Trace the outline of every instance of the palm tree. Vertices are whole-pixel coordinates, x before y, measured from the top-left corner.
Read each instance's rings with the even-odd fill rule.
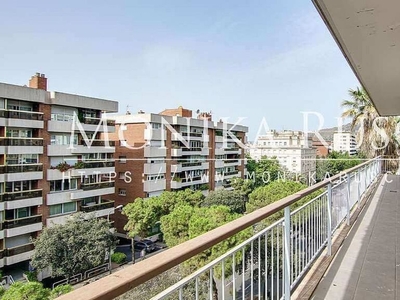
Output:
[[[350,88],[349,93],[351,100],[343,100],[342,105],[346,110],[343,112],[342,117],[347,118],[347,117],[352,118],[352,131],[357,129],[357,141],[359,141],[360,151],[370,158],[380,155],[386,156],[390,158],[398,158],[399,143],[396,137],[396,128],[399,120],[398,117],[380,117],[378,113],[365,90],[357,87],[356,91]]]

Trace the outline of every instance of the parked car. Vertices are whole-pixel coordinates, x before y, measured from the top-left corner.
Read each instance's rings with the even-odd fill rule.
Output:
[[[144,248],[147,254],[148,253],[149,253],[155,250],[156,250],[156,246],[154,242],[150,240],[146,239],[145,239],[141,241],[135,241],[134,243],[134,247],[135,251],[142,251]]]

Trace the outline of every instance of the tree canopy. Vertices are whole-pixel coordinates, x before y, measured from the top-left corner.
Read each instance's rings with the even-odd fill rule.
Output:
[[[326,158],[318,160],[316,166],[316,178],[318,182],[326,178],[337,174],[345,170],[353,167],[361,163],[362,161],[358,155],[352,156],[347,153],[342,153],[333,151],[328,154]]]
[[[45,227],[39,237],[34,241],[35,249],[32,259],[32,266],[40,270],[50,267],[52,272],[53,277],[60,276],[64,276],[68,277],[104,263],[106,256],[109,252],[110,248],[115,248],[116,242],[116,238],[110,230],[108,220],[94,217],[92,214],[78,213],[73,215],[62,225],[55,225],[51,227]]]
[[[218,205],[223,205],[229,207],[231,211],[236,213],[243,214],[245,211],[245,203],[246,199],[244,195],[239,191],[235,190],[228,190],[220,189],[222,190],[212,191],[206,196],[201,205],[207,207]]]
[[[147,237],[152,228],[160,221],[161,217],[169,214],[176,207],[183,204],[187,204],[193,206],[198,206],[203,201],[204,197],[201,191],[195,191],[188,189],[175,192],[165,191],[160,196],[152,197],[147,199],[137,198],[134,202],[130,203],[123,208],[123,214],[127,216],[128,221],[125,227],[131,237],[133,237],[137,235],[141,237]]]
[[[52,290],[43,287],[42,283],[38,282],[14,282],[8,290],[4,291],[4,293],[1,297],[1,300],[46,300],[46,299],[50,300],[55,299],[60,296],[69,292],[72,291],[72,287],[69,285],[63,285],[59,286]]]

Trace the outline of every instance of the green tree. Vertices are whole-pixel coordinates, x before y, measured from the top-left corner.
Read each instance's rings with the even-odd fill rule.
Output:
[[[273,203],[297,192],[308,187],[306,185],[299,182],[278,180],[273,182],[268,185],[260,187],[256,189],[250,194],[248,203],[246,205],[246,212],[249,213]],[[323,191],[317,191],[307,196],[300,201],[298,201],[291,205],[292,210],[302,205],[315,197]],[[283,210],[281,210],[266,219],[263,223],[267,225],[271,224],[276,221],[283,217]]]
[[[45,227],[39,237],[34,241],[35,249],[32,259],[32,266],[40,270],[51,267],[53,277],[60,276],[64,276],[68,278],[73,275],[94,267],[104,263],[106,255],[111,248],[115,248],[116,242],[116,237],[110,232],[108,220],[101,218],[95,218],[92,214],[76,213],[69,218],[64,225],[55,225],[51,227]]]
[[[334,151],[328,154],[326,158],[318,159],[316,165],[316,177],[317,181],[323,180],[339,173],[345,170],[353,167],[361,163],[362,161],[358,155],[351,156],[347,153],[342,153]]]
[[[222,189],[215,191],[211,191],[205,198],[202,203],[202,206],[209,207],[217,205],[223,205],[229,207],[231,211],[236,213],[243,214],[245,211],[245,200],[246,202],[245,196],[241,193],[235,190],[226,190]]]
[[[138,236],[143,237],[147,237],[152,228],[160,221],[161,217],[167,215],[177,206],[184,204],[188,204],[192,206],[199,206],[205,196],[199,191],[195,191],[188,189],[182,191],[172,192],[167,191],[162,193],[160,196],[152,197],[148,199],[137,198],[134,202],[130,203],[123,208],[123,214],[127,216],[128,221],[125,227],[131,237]]]
[[[36,282],[29,282],[25,283],[21,282],[16,282],[11,285],[9,289],[5,291],[5,292],[1,299],[4,300],[40,300],[49,299],[50,294],[50,290],[43,287],[42,283]]]
[[[233,189],[243,195],[247,202],[249,194],[253,191],[254,187],[254,185],[252,181],[248,179],[236,178],[234,178],[233,180],[232,178],[231,185]]]
[[[234,213],[226,206],[196,207],[192,207],[187,205],[183,205],[176,208],[168,215],[161,218],[161,225],[167,245],[171,247],[210,231],[241,216],[240,214]],[[183,264],[188,273],[198,269],[227,252],[228,250],[242,242],[251,235],[250,230],[246,230],[237,234],[206,250],[202,253],[190,259]],[[232,271],[232,262],[227,259],[225,266],[225,273],[229,275]],[[218,299],[215,278],[213,278],[214,292],[214,299]],[[223,271],[219,268],[215,268],[215,276],[220,277]],[[238,265],[241,261],[241,254],[234,258]]]
[[[276,158],[277,157],[268,158],[267,156],[263,156],[256,164],[254,173],[255,177],[254,186],[257,187],[261,186],[266,185],[284,176],[285,170],[281,166]]]
[[[352,100],[344,100],[342,103],[342,107],[346,109],[343,113],[342,117],[348,117],[352,119],[352,130],[359,126],[358,136],[358,140],[361,140],[360,150],[370,158],[381,155],[387,156],[391,158],[397,158],[399,144],[396,135],[396,129],[398,121],[398,117],[380,117],[369,97],[366,91],[362,88],[357,88],[356,90],[350,89],[349,94]],[[374,124],[380,129],[384,131],[379,133]],[[384,133],[385,136],[381,135]]]
[[[51,291],[49,296],[49,300],[52,300],[57,298],[72,291],[73,289],[71,285],[67,284],[65,285],[60,285],[56,287],[52,290]]]

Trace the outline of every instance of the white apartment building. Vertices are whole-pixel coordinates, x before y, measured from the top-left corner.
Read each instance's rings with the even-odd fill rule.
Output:
[[[333,136],[333,145],[332,147],[334,151],[341,152],[346,152],[350,154],[351,155],[353,155],[357,154],[356,145],[357,147],[356,139],[354,135],[350,132],[335,132]]]
[[[308,137],[306,140],[304,133],[300,131],[293,131],[287,130],[280,132],[274,131],[268,131],[266,135],[259,137],[255,144],[249,149],[249,153],[252,158],[259,161],[263,156],[270,158],[275,157],[279,162],[287,171],[300,175],[305,178],[307,178],[316,171],[316,149],[312,147],[312,138]]]

